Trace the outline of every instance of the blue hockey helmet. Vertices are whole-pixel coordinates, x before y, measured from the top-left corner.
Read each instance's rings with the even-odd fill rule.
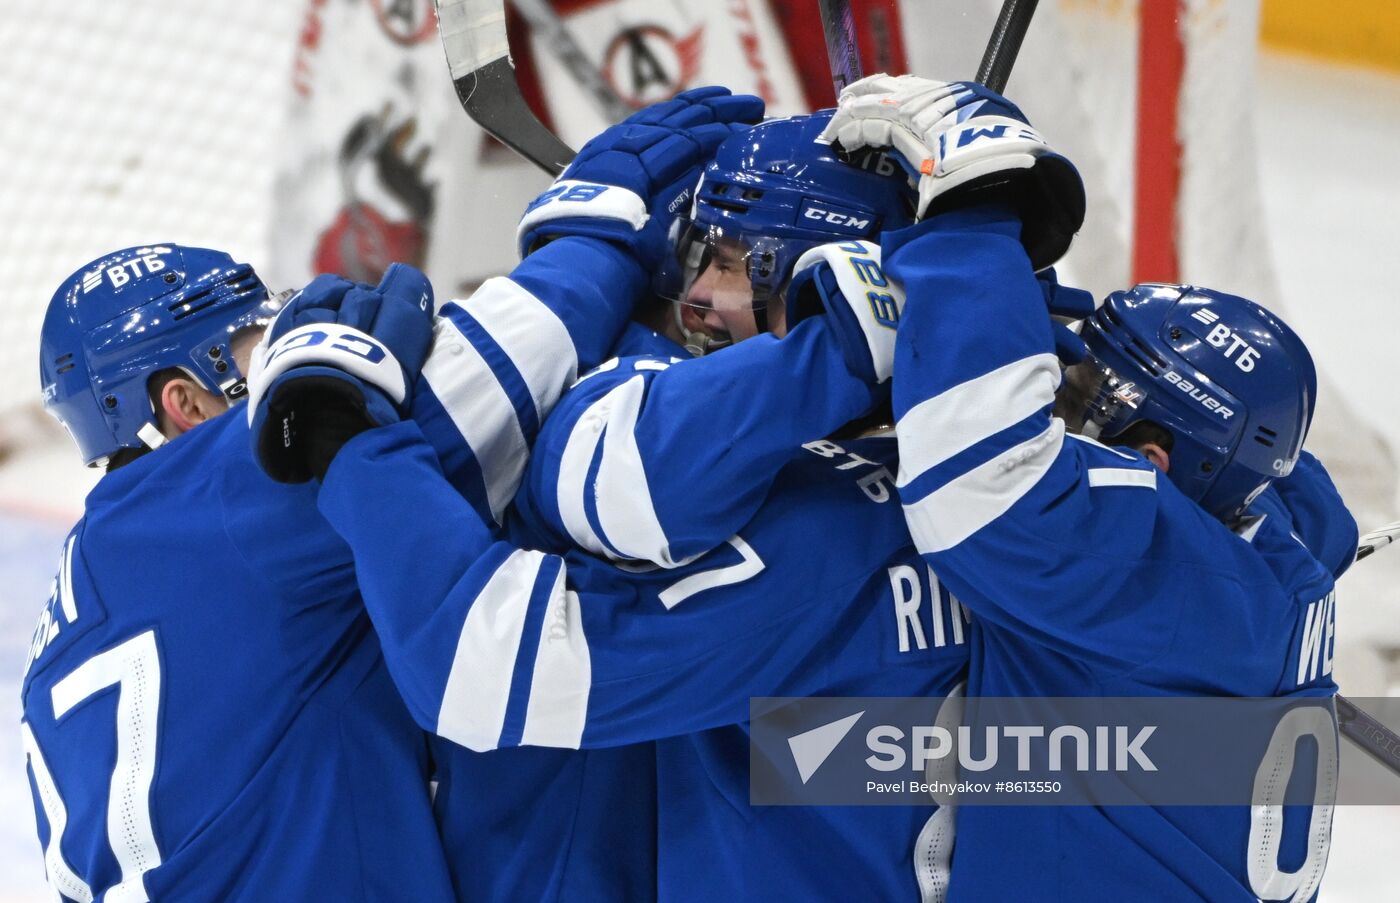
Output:
[[[913,224],[918,189],[893,155],[875,149],[844,157],[818,139],[835,111],[828,109],[816,113],[769,120],[725,140],[704,170],[696,190],[690,218],[676,239],[678,270],[665,294],[682,299],[718,251],[725,248],[742,259],[753,291],[752,306],[758,315],[787,282],[798,258],[810,248],[830,242],[875,238],[883,231]]]
[[[1068,370],[1055,407],[1071,430],[1109,441],[1140,421],[1150,421],[1168,430],[1173,440],[1169,478],[1184,493],[1222,521],[1234,518],[1274,479],[1291,473],[1311,422],[1316,398],[1316,374],[1311,356],[1300,338],[1280,319],[1256,303],[1234,295],[1186,285],[1146,284],[1111,294],[1084,325],[1082,332],[1090,357]]]
[[[219,251],[169,244],[125,248],[89,263],[64,281],[49,303],[41,333],[40,374],[45,408],[68,430],[88,466],[101,466],[121,448],[154,448],[163,440],[147,390],[148,377],[163,369],[178,368],[231,403],[242,399],[247,391],[243,376],[231,352],[231,340],[241,330],[267,322],[277,306],[252,268]]]

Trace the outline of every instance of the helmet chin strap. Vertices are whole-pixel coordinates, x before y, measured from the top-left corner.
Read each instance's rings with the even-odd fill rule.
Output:
[[[167,439],[155,424],[148,422],[137,430],[137,436],[149,449],[156,449],[166,443]]]
[[[682,310],[683,300],[675,299],[672,303],[673,317],[678,330],[684,339],[683,344],[687,351],[694,357],[700,357],[710,352],[731,344],[731,339],[717,339],[703,332],[690,331],[685,325]]]
[[[713,351],[734,343],[731,338],[717,339],[706,333],[691,331],[685,326],[682,310],[683,301],[678,298],[672,301],[672,310],[675,323],[684,340],[683,344],[687,351],[697,358]],[[760,305],[756,304],[752,311],[757,334],[762,334],[769,330],[766,302]]]

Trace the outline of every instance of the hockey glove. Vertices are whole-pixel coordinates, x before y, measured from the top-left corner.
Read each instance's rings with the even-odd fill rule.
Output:
[[[896,329],[904,301],[903,290],[886,277],[880,267],[881,248],[865,240],[821,245],[806,252],[797,260],[786,296],[787,325],[790,331],[802,320],[814,314],[825,312],[851,371],[872,385],[890,379],[893,365]]]
[[[266,473],[275,481],[291,483],[323,478],[338,449],[353,436],[373,426],[397,422],[431,344],[434,311],[432,289],[423,273],[404,264],[392,263],[376,289],[332,276],[320,275],[287,303],[255,351],[249,379],[249,415],[255,456]]]
[[[1091,315],[1096,307],[1093,295],[1088,291],[1059,284],[1054,269],[1050,267],[1037,275],[1049,312],[1054,316],[1077,322]],[[1079,335],[1057,319],[1053,324],[1056,355],[1065,366],[1070,366],[1083,360],[1087,354],[1087,347]]]
[[[671,253],[670,227],[677,215],[688,210],[700,171],[724,139],[762,120],[764,101],[750,95],[733,95],[723,87],[705,87],[683,92],[671,100],[649,106],[590,140],[552,187],[529,204],[517,230],[518,249],[522,258],[546,241],[566,235],[582,235],[609,240],[627,247],[649,272],[656,272]]]
[[[1012,102],[982,86],[971,82],[942,82],[911,76],[874,75],[853,83],[841,92],[838,107],[822,138],[838,142],[848,152],[864,147],[892,147],[919,184],[918,217],[976,200],[975,189],[1005,184],[1022,222],[1022,241],[1036,270],[1050,266],[1064,254],[1085,216],[1085,199],[1082,181],[1071,161],[1054,151]]]

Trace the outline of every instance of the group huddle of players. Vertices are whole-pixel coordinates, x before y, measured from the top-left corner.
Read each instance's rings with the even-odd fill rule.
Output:
[[[1330,696],[1331,594],[1356,545],[1356,528],[1321,465],[1301,450],[1317,390],[1309,352],[1286,324],[1247,299],[1186,285],[1140,285],[1095,303],[1052,275],[1085,213],[1080,177],[1008,100],[972,84],[875,75],[848,87],[835,110],[765,121],[761,100],[704,87],[648,108],[598,135],[519,221],[520,264],[465,299],[438,304],[423,274],[395,263],[375,287],[324,274],[291,296],[270,296],[251,268],[220,252],[171,244],[124,249],[80,268],[52,298],[41,343],[44,402],[103,476],[69,538],[24,671],[22,733],[49,885],[62,900],[1311,900],[1320,884],[1330,837],[1330,807],[1284,817],[1284,806],[750,806],[748,700],[762,696]]]

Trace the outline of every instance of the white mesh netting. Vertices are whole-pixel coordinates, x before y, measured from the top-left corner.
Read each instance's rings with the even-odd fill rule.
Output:
[[[38,398],[37,337],[46,303],[59,282],[84,262],[121,246],[167,241],[224,248],[245,261],[264,257],[273,198],[271,189],[279,126],[290,77],[300,4],[270,0],[220,0],[195,4],[79,0],[68,4],[34,4],[0,19],[0,104],[8,122],[0,132],[0,420],[0,440],[18,441],[35,420],[15,413]]]

